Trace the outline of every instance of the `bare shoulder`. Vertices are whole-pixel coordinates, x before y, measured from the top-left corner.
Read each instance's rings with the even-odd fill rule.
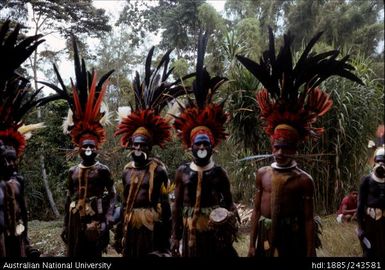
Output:
[[[99,168],[102,170],[106,170],[110,171],[109,167],[107,165],[100,163],[98,163]]]
[[[265,166],[260,168],[259,168],[257,172],[257,176],[262,176],[266,174],[271,172],[271,167],[269,166]]]
[[[178,167],[176,171],[177,173],[181,173],[186,170],[189,166],[188,163],[184,163],[182,164]]]
[[[305,171],[299,168],[297,168],[298,174],[299,174],[301,179],[306,182],[310,182],[313,183],[314,181],[311,175]]]
[[[99,162],[98,164],[97,162],[97,166],[98,170],[102,171],[103,172],[109,173],[110,171],[109,167],[106,165]]]
[[[157,165],[156,170],[157,173],[167,173],[167,169],[166,166],[160,159],[156,158],[152,158],[151,161],[153,162]]]
[[[227,174],[228,174],[226,169],[221,166],[217,165],[214,167],[214,168],[217,173],[221,175],[227,176]]]
[[[310,198],[313,196],[315,185],[314,181],[311,175],[304,171],[300,169],[298,169],[298,173],[300,174],[300,184],[303,189],[305,194]]]

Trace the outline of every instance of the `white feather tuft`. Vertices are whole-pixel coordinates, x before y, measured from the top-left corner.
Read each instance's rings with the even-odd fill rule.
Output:
[[[74,124],[73,117],[73,113],[71,109],[69,109],[68,112],[67,117],[65,117],[62,126],[64,135],[65,134],[69,134],[71,129],[73,128]]]
[[[103,102],[101,105],[100,112],[105,114],[104,115],[99,121],[102,126],[106,126],[111,124],[111,121],[110,121],[112,113],[110,112],[107,104]]]
[[[38,129],[45,128],[45,126],[43,122],[39,123],[26,125],[23,124],[22,126],[18,128],[18,132],[19,132],[23,135],[26,140],[30,139],[32,136],[32,132]]]
[[[121,123],[123,119],[124,118],[131,114],[131,110],[132,111],[130,106],[120,106],[122,107],[118,107],[118,111],[117,112],[118,118],[115,120],[119,123]]]
[[[166,114],[164,118],[172,123],[174,119],[172,116],[178,116],[180,114],[179,109],[180,109],[180,105],[175,101],[168,109]]]

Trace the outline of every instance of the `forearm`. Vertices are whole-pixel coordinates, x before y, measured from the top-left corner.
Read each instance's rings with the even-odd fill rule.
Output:
[[[71,201],[71,197],[69,191],[67,191],[66,204],[65,202],[64,213],[64,227],[67,227],[68,226],[69,218],[69,209]]]
[[[180,240],[182,237],[183,228],[183,224],[182,219],[183,221],[181,209],[176,207],[174,207],[174,208],[172,211],[172,239],[175,239]]]
[[[353,209],[349,210],[344,210],[343,213],[345,215],[349,214],[353,214],[356,213],[357,209]]]
[[[314,221],[312,218],[311,220],[307,220],[305,224],[306,241],[307,247],[307,257],[314,257],[316,256],[315,247],[315,230]]]
[[[254,249],[256,247],[256,243],[259,226],[260,212],[254,210],[251,217],[251,229],[249,247],[250,249]]]
[[[106,215],[106,219],[108,220],[112,220],[112,218],[115,206],[116,200],[116,190],[114,185],[108,189],[108,209]]]
[[[172,239],[175,240],[179,240],[182,238],[183,226],[183,217],[182,213],[183,209],[184,191],[182,180],[182,172],[178,169],[176,173],[175,182],[175,188],[174,192],[175,196],[175,200],[174,205],[172,211]]]

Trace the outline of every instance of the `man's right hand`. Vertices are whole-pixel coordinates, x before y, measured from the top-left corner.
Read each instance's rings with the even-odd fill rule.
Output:
[[[371,249],[371,245],[370,241],[366,238],[366,234],[365,233],[362,229],[358,228],[356,229],[356,233],[358,237],[361,242],[365,247],[367,249]]]
[[[180,257],[179,248],[179,240],[177,239],[172,239],[171,244],[171,252],[173,257]]]
[[[356,233],[358,237],[360,240],[361,242],[365,236],[365,232],[360,228],[356,228]]]
[[[68,244],[68,232],[67,228],[65,228],[62,230],[61,237],[62,239],[65,244]]]

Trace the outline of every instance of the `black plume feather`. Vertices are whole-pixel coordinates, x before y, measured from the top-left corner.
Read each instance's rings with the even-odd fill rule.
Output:
[[[149,52],[146,58],[144,80],[142,83],[138,72],[137,71],[133,83],[133,88],[135,95],[136,110],[145,109],[153,109],[158,113],[173,99],[188,92],[189,91],[179,84],[180,82],[195,75],[196,74],[189,74],[173,82],[166,81],[170,78],[173,68],[169,68],[170,56],[172,50],[168,50],[162,57],[157,67],[153,69],[151,68],[152,58],[155,47],[152,47]]]
[[[208,36],[207,32],[203,34],[201,30],[199,35],[198,44],[197,60],[196,71],[196,79],[193,84],[193,90],[196,102],[197,108],[203,109],[206,105],[212,101],[212,98],[215,92],[224,82],[228,80],[227,78],[218,76],[212,77],[210,75],[204,66],[204,60],[205,52],[208,40]]]
[[[80,105],[84,111],[86,106],[89,95],[92,79],[95,74],[94,69],[90,72],[87,70],[85,60],[80,57],[76,40],[74,35],[72,36],[72,40],[74,56],[74,64],[75,76],[76,80],[74,83],[72,78],[70,78],[71,84],[76,87],[77,92],[79,97]],[[61,89],[55,84],[47,82],[41,81],[39,82],[53,89],[57,93],[55,94],[42,99],[38,104],[39,107],[53,100],[58,99],[63,99],[67,101],[72,112],[76,111],[73,93],[67,89],[59,72],[56,66],[57,65],[53,65],[54,71],[59,82]],[[96,86],[95,91],[95,99],[96,101],[101,91],[101,89],[103,84],[110,76],[115,70],[111,70],[100,78]]]
[[[42,35],[37,35],[24,38],[19,37],[20,25],[17,25],[12,31],[10,28],[10,21],[8,20],[0,27],[0,58],[2,62],[0,66],[0,129],[6,129],[12,126],[16,126],[22,120],[23,116],[39,103],[41,99],[37,99],[38,94],[40,93],[41,89],[33,90],[30,86],[29,80],[18,74],[17,70],[20,66],[36,49],[38,45],[45,41],[40,39]]]
[[[310,53],[313,47],[322,35],[322,32],[316,34],[310,41],[305,48],[294,68],[293,67],[292,53],[290,48],[292,43],[293,38],[290,34],[284,35],[284,43],[277,57],[275,55],[275,45],[274,36],[269,26],[269,49],[263,53],[259,64],[243,56],[237,55],[237,59],[261,82],[273,98],[277,100],[280,99],[290,102],[296,102],[298,98],[298,93],[301,86],[305,84],[305,89],[314,88],[331,76],[335,75],[340,76],[361,84],[364,84],[357,76],[352,73],[353,67],[347,63],[348,55],[340,60],[336,59],[339,53],[338,49],[318,54]]]

